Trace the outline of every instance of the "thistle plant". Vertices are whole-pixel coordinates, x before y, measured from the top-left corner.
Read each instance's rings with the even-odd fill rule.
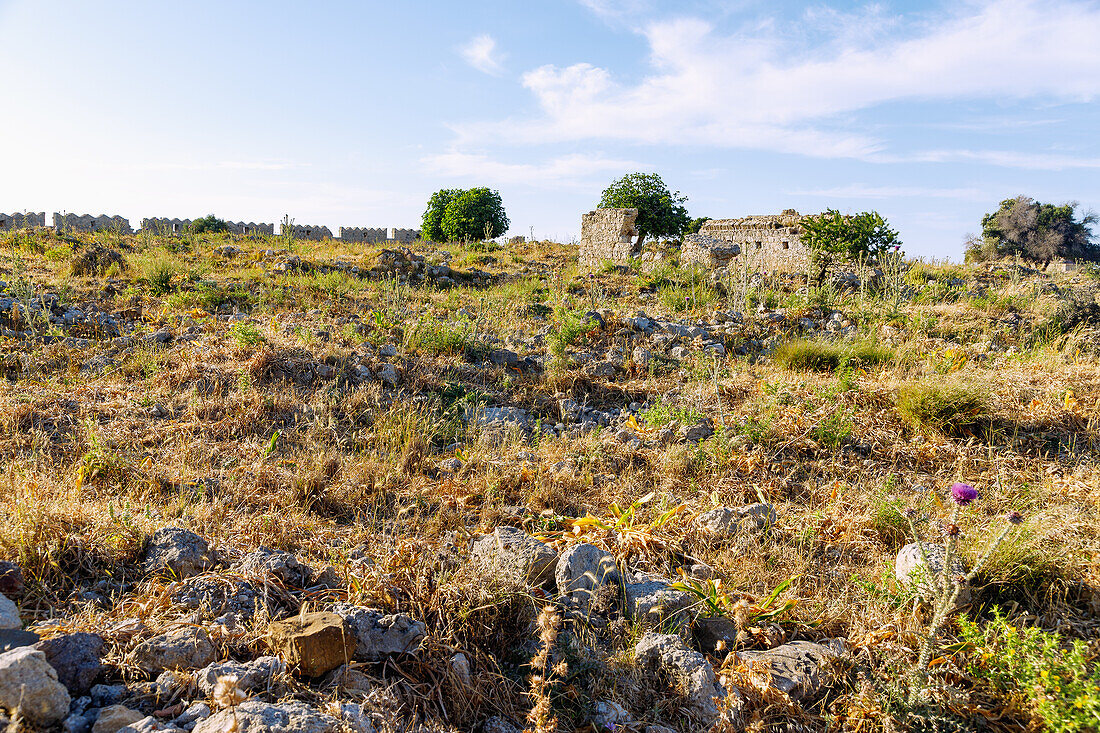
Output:
[[[934,648],[949,616],[956,607],[961,590],[979,573],[987,561],[1005,540],[1012,528],[1022,522],[1022,515],[1016,510],[1005,516],[1006,523],[995,539],[978,559],[970,570],[964,573],[952,572],[953,563],[960,557],[959,546],[962,533],[958,523],[962,511],[979,499],[980,494],[973,486],[956,482],[949,491],[953,506],[949,520],[941,525],[943,548],[942,566],[939,573],[934,570],[924,543],[917,529],[917,523],[929,519],[918,517],[918,512],[911,507],[900,511],[908,523],[916,544],[920,552],[926,579],[924,584],[931,598],[932,616],[927,634],[922,643],[915,673],[920,683],[913,691],[914,697],[922,690],[927,682],[929,665]]]

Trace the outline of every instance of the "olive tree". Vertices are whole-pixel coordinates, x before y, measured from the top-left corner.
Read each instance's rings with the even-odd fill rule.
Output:
[[[830,268],[841,263],[853,263],[863,260],[867,261],[880,259],[889,253],[897,251],[900,247],[898,232],[892,229],[881,215],[874,211],[847,215],[831,209],[822,214],[805,218],[801,223],[801,241],[808,249],[814,280],[819,284],[823,282]]]
[[[636,208],[639,212],[635,225],[639,233],[638,242],[639,246],[648,236],[681,236],[692,222],[683,204],[688,200],[678,192],[671,192],[658,173],[647,174],[636,172],[627,175],[615,181],[602,192],[599,208]]]
[[[507,231],[509,224],[499,192],[482,187],[467,190],[457,189],[444,189],[432,194],[422,218],[421,235],[423,239],[437,242],[456,241],[473,241],[500,236]]]

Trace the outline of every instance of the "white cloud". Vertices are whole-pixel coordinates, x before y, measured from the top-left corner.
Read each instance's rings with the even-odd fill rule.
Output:
[[[904,23],[876,9],[859,15],[860,34],[842,30],[844,23],[823,23],[830,41],[799,46],[790,40],[797,35],[764,23],[723,35],[703,19],[679,18],[650,23],[639,31],[648,44],[651,73],[633,84],[618,80],[609,70],[586,63],[541,66],[522,75],[523,84],[533,95],[541,112],[534,117],[457,125],[458,144],[575,142],[587,139],[647,144],[677,144],[756,149],[828,157],[882,159],[888,143],[863,131],[850,119],[854,114],[896,101],[927,102],[1036,99],[1061,102],[1089,102],[1100,96],[1100,55],[1094,48],[1100,34],[1100,4],[1086,0],[984,0],[962,4],[950,15]],[[1011,154],[984,153],[972,158],[996,164],[1041,167],[1071,163]],[[607,0],[581,0],[598,12],[613,12],[624,6]],[[806,26],[822,14],[805,16]]]
[[[425,157],[421,161],[433,175],[501,184],[521,184],[542,187],[571,188],[586,191],[599,184],[593,178],[611,173],[622,174],[647,167],[642,164],[631,160],[610,159],[600,155],[573,154],[559,157],[537,164],[499,162],[482,153],[468,153],[455,150],[446,153]]]
[[[476,69],[490,75],[500,75],[503,71],[503,55],[497,52],[496,41],[490,34],[482,34],[472,39],[466,44],[460,48],[460,53],[466,62]]]

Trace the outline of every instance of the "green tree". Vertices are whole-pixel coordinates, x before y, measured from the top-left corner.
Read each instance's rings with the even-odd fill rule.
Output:
[[[1071,202],[1059,206],[1038,202],[1022,195],[1002,201],[998,210],[984,216],[982,220],[982,237],[967,244],[967,260],[980,260],[995,256],[1019,255],[1045,264],[1056,258],[1094,260],[1100,259],[1100,250],[1093,239],[1091,227],[1097,220],[1096,214],[1088,213],[1078,219],[1076,214],[1077,202]]]
[[[462,189],[443,189],[433,193],[428,202],[427,207],[422,217],[421,232],[421,237],[427,241],[442,242],[446,240],[442,224],[447,205],[462,193]]]
[[[499,193],[483,187],[463,191],[449,202],[445,209],[442,221],[442,231],[447,241],[478,241],[502,235],[507,231],[509,224]]]
[[[649,236],[681,236],[692,222],[683,204],[688,200],[678,192],[671,192],[657,173],[646,174],[635,172],[618,179],[602,192],[599,208],[636,208],[639,212],[635,225],[639,232],[638,246]]]
[[[710,217],[699,217],[691,220],[684,233],[687,234],[694,234],[699,232],[701,228],[706,222],[710,221]]]
[[[822,214],[805,218],[801,223],[801,242],[808,248],[815,282],[822,283],[830,268],[837,264],[879,259],[891,251],[897,251],[900,247],[897,231],[890,228],[885,219],[875,211],[843,216],[839,211],[830,209]]]
[[[216,217],[213,213],[208,216],[192,221],[190,226],[192,233],[219,233],[229,231],[229,227],[226,221]]]

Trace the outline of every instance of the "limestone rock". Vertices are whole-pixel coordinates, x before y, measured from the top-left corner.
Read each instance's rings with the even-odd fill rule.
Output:
[[[717,681],[713,668],[704,655],[687,647],[679,636],[649,632],[644,635],[635,647],[635,662],[644,669],[662,672],[674,680],[685,697],[685,711],[699,724],[705,727],[718,722],[720,714],[716,699],[724,699],[727,695],[726,691]]]
[[[247,578],[266,579],[272,576],[290,587],[303,588],[308,586],[313,575],[313,569],[298,560],[296,556],[288,552],[261,547],[242,558],[234,567]]]
[[[385,614],[378,610],[354,606],[349,604],[337,604],[332,611],[343,619],[355,640],[354,659],[367,662],[378,662],[389,656],[405,653],[415,653],[426,636],[426,627],[422,622],[414,620],[405,614]]]
[[[942,545],[924,542],[924,552],[927,556],[930,568],[926,570],[919,543],[914,542],[904,546],[897,555],[895,565],[895,576],[902,585],[910,586],[920,595],[925,598],[932,598],[932,589],[929,576],[940,576],[944,571],[945,550]],[[951,576],[965,575],[968,571],[964,561],[956,555],[952,559]],[[967,584],[962,587],[956,602],[956,608],[967,605],[972,599],[971,587]]]
[[[472,560],[480,565],[486,573],[495,575],[504,584],[526,586],[547,584],[553,581],[555,565],[558,559],[557,554],[553,549],[519,529],[502,526],[475,541],[472,548]]]
[[[787,643],[769,650],[738,652],[738,658],[743,662],[768,664],[774,686],[796,700],[813,697],[822,686],[822,670],[828,661],[843,652],[844,644],[842,640],[828,640],[822,644],[801,640]]]
[[[607,585],[620,583],[620,574],[614,557],[591,544],[583,543],[571,547],[561,554],[556,566],[555,574],[558,592],[568,597],[584,611],[588,610],[595,596]]]
[[[92,728],[91,733],[117,733],[121,729],[145,718],[145,714],[122,705],[112,705],[101,710]]]
[[[286,702],[278,704],[272,704],[255,701],[247,701],[231,709],[226,709],[198,723],[192,733],[225,733],[235,721],[235,733],[336,733],[340,728],[340,722],[335,718],[312,708],[300,702]]]
[[[633,718],[627,710],[619,703],[612,701],[599,701],[595,704],[593,714],[590,720],[592,726],[601,731],[606,730],[613,731],[634,722]]]
[[[5,596],[0,593],[0,630],[9,629],[22,629],[22,623],[19,610],[15,603]]]
[[[695,443],[709,438],[714,435],[713,425],[709,419],[703,419],[694,425],[681,427],[679,431],[679,438],[685,442]]]
[[[639,573],[633,581],[625,584],[626,613],[636,621],[653,626],[665,624],[681,625],[690,621],[695,600],[690,594],[671,588],[668,580]]]
[[[522,733],[522,729],[500,716],[493,716],[484,721],[480,729],[480,733]]]
[[[731,619],[724,617],[709,617],[697,619],[694,624],[692,631],[699,649],[706,653],[713,654],[719,654],[719,647],[726,651],[733,650],[737,640],[738,630],[736,623]]]
[[[57,673],[41,651],[25,646],[0,654],[0,706],[10,711],[17,711],[32,724],[47,727],[58,723],[68,715],[71,699],[65,688],[58,680]]]
[[[17,597],[23,593],[23,577],[21,568],[16,564],[9,561],[0,561],[0,593],[10,597],[15,596]]]
[[[700,530],[711,538],[717,540],[727,540],[733,537],[740,530],[745,528],[760,529],[774,526],[777,517],[773,507],[763,503],[757,503],[737,508],[725,507],[718,507],[699,516],[697,522]]]
[[[41,642],[36,645],[45,655],[48,662],[57,670],[59,680],[73,696],[82,696],[88,694],[96,678],[102,670],[101,657],[104,645],[104,639],[96,634],[80,632],[58,636]]]
[[[270,624],[268,633],[270,645],[287,663],[305,676],[316,677],[334,669],[351,659],[356,648],[354,636],[349,633],[344,621],[339,615],[329,612],[311,612]]]
[[[144,566],[147,572],[169,572],[181,578],[191,577],[217,565],[217,557],[203,538],[191,531],[177,527],[167,527],[156,531],[149,540],[144,556]]]
[[[135,662],[146,672],[152,674],[167,670],[193,670],[202,668],[213,662],[215,657],[215,650],[206,632],[195,628],[186,627],[175,629],[142,642],[134,650]]]
[[[19,647],[32,646],[40,640],[38,634],[28,631],[20,629],[0,629],[0,652],[8,651]]]
[[[169,588],[169,597],[171,601],[181,607],[192,610],[200,610],[214,618],[227,613],[233,613],[245,620],[251,619],[262,602],[260,591],[248,581],[237,578],[205,575],[180,581]],[[276,609],[275,603],[269,600],[266,611],[273,613]]]
[[[212,693],[220,676],[237,676],[237,686],[246,692],[252,694],[269,691],[276,695],[280,694],[283,688],[280,678],[286,671],[286,664],[276,656],[262,656],[247,662],[229,661],[211,664],[196,673],[195,681],[200,691],[208,698]]]

